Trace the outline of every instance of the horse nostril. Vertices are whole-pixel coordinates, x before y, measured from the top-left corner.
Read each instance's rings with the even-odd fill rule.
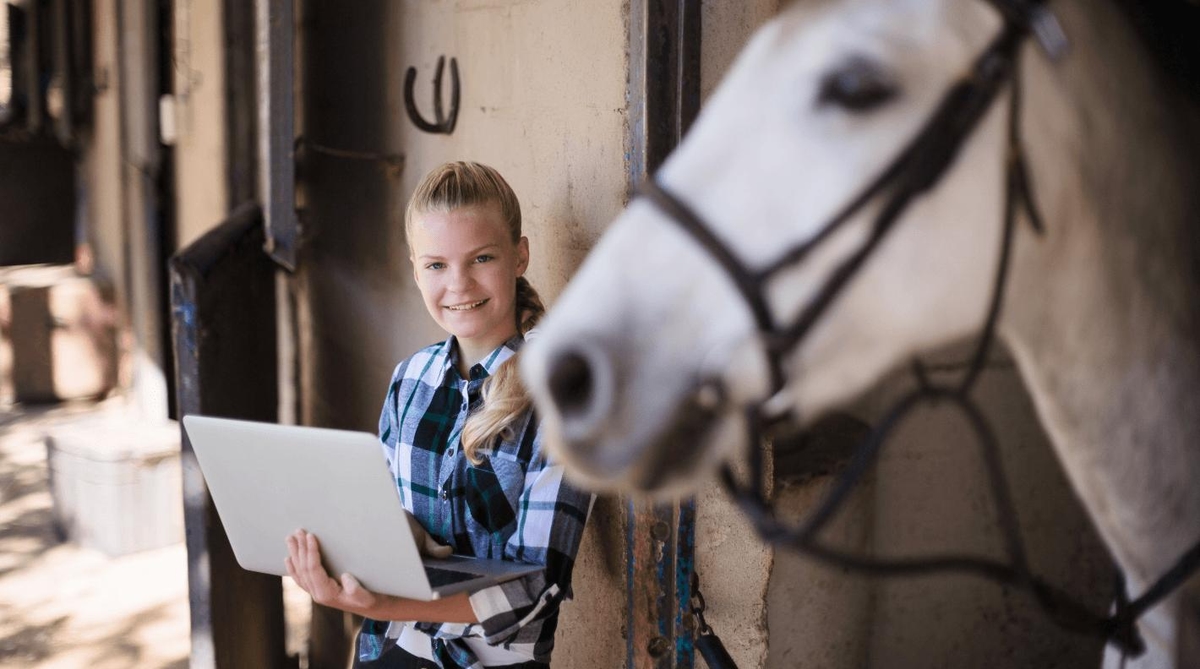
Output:
[[[614,377],[615,371],[607,354],[601,347],[587,342],[576,342],[571,347],[554,355],[551,359],[547,376],[547,391],[561,420],[563,438],[580,446],[594,439],[605,424],[611,410],[615,393]]]
[[[575,351],[568,351],[557,359],[552,366],[549,381],[549,390],[553,399],[564,418],[577,417],[588,412],[588,408],[593,398],[593,375],[588,359]]]

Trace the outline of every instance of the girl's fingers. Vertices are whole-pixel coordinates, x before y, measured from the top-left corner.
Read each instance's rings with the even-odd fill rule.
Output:
[[[361,589],[361,585],[356,578],[347,573],[346,573],[341,575],[341,585],[348,596],[353,597],[357,595]]]
[[[288,574],[298,586],[306,592],[310,592],[306,582],[298,572],[293,561],[293,557],[285,558],[285,567]]]
[[[429,557],[440,558],[448,558],[452,551],[452,547],[447,545],[441,545],[429,535],[426,534],[423,554]]]
[[[302,538],[303,531],[301,530],[289,537],[289,544],[295,547],[294,563],[298,571],[304,568],[306,563],[305,559],[306,547],[306,543]]]
[[[310,535],[303,530],[299,530],[288,538],[289,550],[294,580],[308,593],[313,594],[313,585],[310,544],[309,539]]]
[[[336,596],[340,588],[338,582],[328,574],[321,562],[319,546],[319,542],[315,535],[301,530],[299,542],[303,552],[300,567],[304,574],[308,591],[318,603],[329,604]]]
[[[319,550],[319,546],[315,535],[309,533],[305,533],[307,551],[306,554],[308,568],[313,570],[322,568],[320,563]]]

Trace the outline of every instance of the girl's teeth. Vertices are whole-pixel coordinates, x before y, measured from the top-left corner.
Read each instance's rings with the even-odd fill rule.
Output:
[[[485,300],[481,300],[481,301],[467,305],[451,306],[446,307],[450,310],[455,311],[463,311],[473,309],[483,304]]]

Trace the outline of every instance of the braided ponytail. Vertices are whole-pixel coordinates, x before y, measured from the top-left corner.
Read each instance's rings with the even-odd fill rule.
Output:
[[[483,461],[478,451],[489,447],[496,438],[503,438],[511,423],[530,408],[531,402],[519,376],[518,367],[519,352],[502,364],[484,383],[481,390],[482,403],[480,407],[468,417],[461,435],[463,452],[471,463],[477,465]],[[542,301],[528,280],[519,276],[516,280],[515,311],[518,330],[523,336],[536,325],[545,311]]]

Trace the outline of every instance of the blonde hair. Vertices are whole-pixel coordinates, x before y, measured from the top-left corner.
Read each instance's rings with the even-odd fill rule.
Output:
[[[405,214],[405,233],[411,240],[411,229],[416,217],[429,212],[446,212],[465,207],[492,204],[497,206],[514,245],[521,239],[521,214],[519,202],[511,187],[494,168],[476,162],[450,162],[433,169],[420,182],[408,204]],[[531,403],[519,376],[517,368],[519,353],[505,362],[485,381],[481,390],[482,405],[469,415],[461,435],[463,452],[471,463],[479,465],[483,460],[479,450],[489,448],[497,437],[511,437],[511,424],[530,409]],[[523,335],[533,328],[544,313],[545,309],[536,291],[524,277],[517,277],[514,314],[517,331]]]

